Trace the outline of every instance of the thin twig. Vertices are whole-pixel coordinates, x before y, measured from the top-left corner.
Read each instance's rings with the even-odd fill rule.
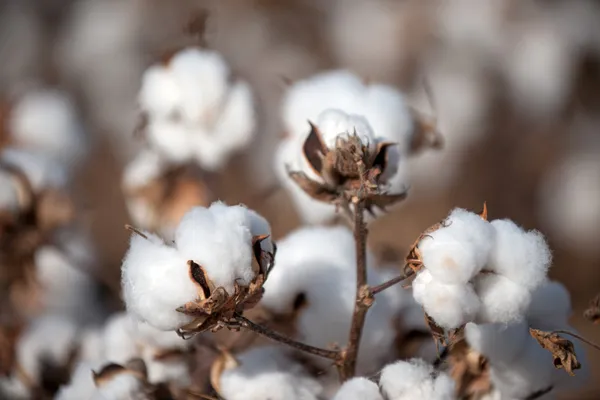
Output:
[[[298,342],[288,337],[271,330],[268,328],[257,324],[242,316],[243,315],[236,314],[233,319],[243,327],[254,332],[264,336],[270,339],[287,345],[296,349],[307,353],[337,361],[340,357],[340,353],[339,351],[323,349]]]
[[[577,334],[564,330],[556,330],[551,333],[560,334],[564,334],[572,336],[596,349],[596,350],[600,350],[600,345],[597,344]]]
[[[148,236],[143,233],[138,229],[128,224],[126,224],[125,227],[125,229],[140,236],[145,239],[148,239]]]
[[[367,184],[364,177],[365,175],[364,164],[359,161],[359,169],[362,179],[361,186],[354,200],[354,233],[356,256],[356,270],[357,274],[356,291],[356,300],[349,335],[348,343],[342,354],[342,364],[340,369],[341,379],[344,381],[353,377],[356,369],[356,363],[365,319],[373,298],[367,284],[366,243],[368,233],[364,219],[364,215]]]
[[[375,295],[387,289],[392,286],[405,280],[411,277],[412,275],[413,274],[409,275],[403,274],[403,275],[393,278],[383,283],[376,286],[371,287],[370,291],[372,295]]]

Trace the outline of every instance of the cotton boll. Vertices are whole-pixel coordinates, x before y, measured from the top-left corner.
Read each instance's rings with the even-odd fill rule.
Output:
[[[145,186],[160,176],[166,165],[166,163],[157,152],[148,149],[144,149],[138,153],[134,159],[129,163],[125,167],[122,180],[124,188],[131,190]]]
[[[128,311],[141,320],[147,322],[160,330],[174,330],[191,321],[191,317],[176,311],[177,308],[197,298],[197,288],[189,276],[188,270],[187,259],[181,256],[176,249],[168,246],[158,237],[152,234],[144,233],[148,239],[136,234],[132,235],[129,249],[123,261],[122,268],[122,283],[123,295]]]
[[[368,145],[372,148],[375,143],[375,139],[373,131],[368,122],[363,116],[352,114],[348,114],[341,110],[337,109],[328,109],[320,113],[316,122],[322,135],[322,138],[326,146],[331,149],[336,148],[337,137],[347,137],[356,133],[363,144]]]
[[[85,363],[98,361],[104,359],[105,350],[104,345],[104,331],[98,328],[86,328],[80,335],[80,345],[78,353],[78,360]]]
[[[61,316],[48,314],[33,320],[19,339],[16,348],[16,359],[23,371],[35,382],[39,382],[40,378],[42,361],[46,360],[54,365],[66,365],[72,353],[76,349],[78,341],[76,325],[69,319]]]
[[[483,324],[467,323],[465,327],[465,336],[468,343],[473,349],[487,357],[492,363],[496,362],[508,365],[512,364],[520,355],[526,345],[530,344],[528,328],[526,321],[513,324]]]
[[[423,306],[427,314],[431,316],[439,326],[449,329],[454,329],[474,319],[480,308],[480,301],[473,288],[470,284],[456,285],[451,285],[442,283],[421,272],[417,277],[413,283],[413,295],[416,301]]]
[[[92,363],[84,362],[80,362],[75,368],[68,385],[61,386],[55,397],[55,400],[75,400],[90,399],[96,391],[96,388],[93,379],[93,368],[100,367]]]
[[[256,235],[252,230],[252,217],[247,208],[243,206],[228,206],[218,202],[212,204],[209,208],[197,207],[193,208],[182,218],[175,235],[175,241],[178,249],[185,258],[193,260],[204,268],[208,276],[217,287],[222,287],[231,295],[234,291],[234,282],[246,287],[255,276],[252,266],[252,237]]]
[[[430,398],[427,394],[432,395],[432,387],[426,392],[419,390],[428,383],[432,384],[432,376],[434,372],[433,366],[419,359],[413,359],[408,361],[398,361],[383,368],[381,372],[379,384],[381,388],[381,392],[388,398],[393,399],[413,399],[418,392],[424,398]]]
[[[158,330],[149,324],[137,321],[134,321],[131,325],[131,332],[135,335],[136,339],[152,347],[162,349],[176,349],[185,350],[191,348],[193,345],[193,341],[185,340],[174,332]]]
[[[190,127],[170,119],[160,119],[156,120],[151,120],[145,130],[149,142],[165,157],[170,161],[180,163],[190,160],[194,155],[192,143],[192,138],[193,132]]]
[[[135,322],[129,314],[123,312],[115,314],[108,319],[105,325],[103,333],[104,355],[104,359],[110,362],[122,364],[133,358],[138,357],[140,350],[139,345],[133,333],[133,329]]]
[[[9,399],[22,400],[26,400],[31,399],[32,395],[31,390],[20,378],[14,377],[0,377],[0,395],[7,396],[5,397]]]
[[[155,65],[148,68],[143,74],[141,88],[138,94],[138,102],[142,110],[146,112],[154,118],[167,118],[175,114],[179,108],[183,100],[181,90],[175,77],[168,68],[162,65]]]
[[[166,382],[170,382],[182,387],[188,387],[191,383],[190,371],[188,367],[186,358],[182,356],[175,358],[170,358],[163,360],[159,360],[155,359],[157,353],[156,349],[149,347],[144,347],[141,356],[145,362],[147,369],[147,376],[148,382],[154,384]]]
[[[365,378],[359,377],[345,382],[340,388],[332,400],[383,400],[383,398],[376,383],[373,382]]]
[[[531,295],[528,289],[518,284],[503,276],[495,274],[481,274],[474,279],[474,287],[481,301],[481,306],[477,319],[482,322],[499,323],[510,323],[523,319],[531,300]]]
[[[546,279],[546,275],[551,263],[551,252],[542,234],[537,231],[525,232],[510,220],[495,220],[491,222],[496,231],[496,240],[490,256],[489,267],[494,271],[531,290],[537,287]]]
[[[26,93],[16,104],[12,110],[9,128],[13,139],[16,143],[17,147],[41,153],[66,166],[72,166],[81,159],[85,152],[85,143],[82,127],[78,118],[73,104],[66,94],[58,90],[44,89]]]
[[[271,400],[317,400],[322,391],[321,385],[304,371],[302,367],[286,356],[280,349],[272,347],[258,347],[236,356],[239,363],[238,367],[224,371],[219,380],[221,396],[229,400],[263,400],[267,398]]]
[[[572,312],[570,295],[565,286],[558,282],[554,281],[550,281],[545,283],[536,289],[532,294],[532,300],[526,313],[527,319],[533,327],[544,330],[548,329],[552,330],[556,328],[546,328],[549,324],[566,325]]]
[[[67,182],[67,177],[64,170],[61,165],[56,163],[56,161],[40,153],[29,151],[20,150],[9,148],[3,150],[0,156],[1,160],[8,165],[19,169],[27,178],[34,191],[39,191],[45,188],[51,187],[56,188],[64,187]]]
[[[453,233],[462,240],[468,241],[473,245],[476,250],[477,265],[484,265],[488,260],[490,252],[494,244],[495,235],[495,231],[491,224],[482,218],[478,214],[459,208],[455,208],[449,215],[445,221],[446,227],[442,229]]]
[[[144,382],[132,374],[128,373],[119,373],[109,381],[97,388],[90,400],[126,400],[137,399],[144,400],[149,397],[144,396]]]

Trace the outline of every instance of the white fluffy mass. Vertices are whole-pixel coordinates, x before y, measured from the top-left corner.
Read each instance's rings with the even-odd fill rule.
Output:
[[[64,187],[67,183],[67,177],[65,168],[53,159],[44,154],[38,152],[7,148],[0,153],[0,160],[7,165],[18,170],[25,175],[34,191],[37,192],[47,188],[57,188]]]
[[[80,161],[85,154],[85,139],[83,129],[76,112],[74,105],[69,97],[61,91],[50,89],[43,89],[28,92],[18,100],[12,110],[9,125],[11,137],[17,148],[43,153],[58,162],[68,167]]]
[[[551,262],[551,253],[543,235],[536,231],[525,231],[509,220],[495,220],[490,223],[474,213],[456,208],[442,224],[440,228],[426,235],[418,245],[424,267],[413,282],[413,297],[436,322],[439,326],[449,329],[457,328],[468,322],[495,323],[507,323],[522,320],[530,303],[532,292],[546,281],[547,272]]]
[[[194,48],[187,48],[177,53],[165,64],[157,64],[149,68],[144,74],[138,100],[141,110],[148,116],[147,136],[151,145],[172,161],[179,162],[194,160],[204,168],[214,170],[223,166],[232,153],[245,147],[253,137],[256,123],[253,95],[247,83],[240,81],[231,81],[229,68],[220,54],[213,51]]]
[[[137,399],[142,400],[147,397],[143,395],[144,389],[144,382],[134,375],[126,372],[118,374],[96,389],[90,400],[133,400]]]
[[[18,213],[20,207],[21,201],[20,187],[11,173],[3,169],[0,169],[0,211],[12,214]]]
[[[357,377],[359,378],[354,378],[347,381],[342,385],[335,395],[332,400],[384,400],[380,392],[377,384],[363,377]]]
[[[81,362],[75,368],[71,376],[71,378],[68,384],[61,387],[55,396],[55,400],[75,400],[90,399],[96,391],[92,373],[93,369],[99,367],[99,365],[95,365],[91,363]]]
[[[324,348],[334,344],[346,343],[354,307],[356,287],[356,266],[353,233],[347,227],[304,227],[279,240],[275,266],[264,286],[265,292],[260,304],[275,315],[288,316],[295,315],[296,339],[311,345]],[[378,296],[366,317],[359,355],[358,370],[362,373],[371,373],[383,362],[394,355],[390,351],[395,335],[393,325],[394,310],[387,296]],[[379,275],[372,265],[372,257],[368,256],[368,281],[372,284],[382,283]]]
[[[292,196],[296,207],[305,222],[316,224],[331,220],[335,215],[335,208],[312,199],[288,178],[288,171],[302,171],[315,178],[306,161],[302,152],[303,144],[310,131],[309,121],[318,126],[328,147],[334,148],[336,137],[351,134],[355,131],[364,142],[374,147],[378,142],[391,142],[396,144],[389,148],[389,160],[387,169],[382,176],[389,185],[389,191],[393,193],[405,191],[407,185],[403,174],[405,158],[408,154],[414,128],[410,110],[401,92],[389,86],[378,84],[366,85],[361,79],[347,71],[337,70],[319,74],[294,84],[288,91],[284,99],[282,114],[287,136],[280,144],[275,155],[275,168],[279,180]]]
[[[266,399],[273,400],[317,400],[323,389],[318,381],[310,377],[304,369],[285,354],[281,349],[274,347],[257,347],[236,356],[239,366],[235,368],[225,370],[220,377],[219,381],[220,387],[220,395],[229,400],[262,400]]]
[[[156,235],[145,233],[146,238],[136,234],[132,235],[130,248],[122,264],[122,279],[123,293],[128,311],[140,319],[161,330],[174,330],[191,321],[190,317],[176,311],[177,308],[198,297],[197,287],[190,277],[187,261],[192,260],[203,267],[209,279],[218,287],[223,287],[231,296],[234,292],[234,282],[246,287],[255,276],[252,266],[252,237],[260,235],[270,235],[270,226],[264,218],[243,206],[228,206],[217,201],[208,208],[200,207],[192,208],[182,219],[175,233],[175,246],[168,245]],[[273,252],[273,245],[270,239],[265,239],[260,243],[265,251]]]
[[[420,399],[437,400],[450,400],[455,398],[455,382],[445,373],[439,373],[436,377],[433,366],[420,359],[413,359],[408,361],[398,361],[387,366],[382,370],[379,383],[381,390],[389,400],[416,400]]]

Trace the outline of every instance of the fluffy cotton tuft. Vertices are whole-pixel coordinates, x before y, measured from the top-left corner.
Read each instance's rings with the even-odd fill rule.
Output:
[[[433,366],[420,359],[414,359],[407,361],[398,361],[385,367],[382,371],[379,383],[382,393],[391,400],[415,400],[420,399],[443,400],[449,400],[454,398],[454,381],[446,374],[442,373],[435,377]]]
[[[179,162],[194,160],[204,168],[212,170],[221,168],[232,153],[246,146],[253,136],[256,123],[253,96],[249,86],[244,82],[238,81],[231,82],[229,78],[230,70],[221,55],[216,52],[194,48],[187,48],[177,53],[164,65],[154,65],[147,70],[142,79],[142,86],[138,95],[138,101],[142,110],[148,118],[148,125],[146,130],[150,144],[172,161]]]
[[[91,400],[126,400],[144,398],[143,394],[145,388],[144,382],[132,374],[128,373],[119,373],[108,381],[96,389],[95,393],[91,398]]]
[[[527,319],[531,325],[539,329],[556,329],[555,327],[548,328],[549,322],[558,326],[564,326],[568,324],[568,320],[572,313],[572,309],[570,295],[565,286],[558,282],[552,281],[544,284],[537,288],[532,294],[532,299],[527,312]]]
[[[147,239],[137,234],[132,234],[129,249],[123,261],[122,268],[122,281],[123,295],[127,309],[131,314],[161,330],[174,330],[191,321],[191,317],[176,311],[177,308],[197,298],[197,288],[189,277],[187,261],[175,248],[168,246],[158,236],[145,232]]]
[[[317,400],[322,391],[321,385],[307,374],[301,366],[285,355],[280,349],[273,347],[258,347],[236,356],[239,363],[238,367],[224,371],[220,378],[220,395],[229,400],[262,400],[266,398],[273,400]]]
[[[90,399],[96,391],[96,388],[93,379],[93,368],[99,367],[99,365],[94,365],[87,362],[80,362],[75,368],[68,385],[65,385],[60,388],[55,397],[55,400],[73,400]]]
[[[495,220],[490,223],[496,230],[496,240],[490,257],[489,268],[515,282],[531,290],[536,288],[546,279],[546,275],[552,259],[550,250],[542,234],[537,231],[525,231],[509,220]]]
[[[65,166],[71,166],[82,158],[85,152],[85,140],[82,127],[72,103],[65,93],[55,90],[45,89],[27,93],[16,103],[11,113],[10,128],[11,138],[15,141],[16,147],[42,153]]]
[[[384,400],[380,392],[377,384],[363,377],[358,377],[345,382],[336,393],[332,400]]]
[[[278,241],[278,249],[274,268],[264,286],[265,292],[260,304],[274,314],[285,316],[295,315],[296,338],[308,344],[323,347],[346,341],[354,307],[356,284],[356,266],[353,234],[347,227],[307,227],[296,230]],[[370,372],[391,355],[389,349],[394,339],[395,333],[392,324],[394,312],[386,296],[378,296],[368,314],[361,342],[358,367],[362,371]],[[368,279],[371,284],[381,283],[379,277],[375,270],[371,268],[371,256],[368,256]]]
[[[481,306],[478,317],[479,322],[502,323],[509,323],[522,319],[528,307],[531,300],[531,295],[528,289],[520,285],[501,275],[493,274],[481,274],[475,279],[474,283],[475,289],[481,301]]]

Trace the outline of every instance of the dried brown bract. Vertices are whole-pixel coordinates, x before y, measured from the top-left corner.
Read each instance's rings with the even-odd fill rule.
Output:
[[[373,148],[362,142],[356,133],[351,134],[347,137],[339,136],[336,140],[335,148],[329,149],[325,144],[318,127],[310,122],[311,130],[303,146],[303,154],[314,173],[320,178],[321,182],[316,181],[308,177],[304,172],[296,171],[289,171],[289,175],[308,195],[317,200],[345,207],[357,196],[357,192],[362,188],[367,193],[361,193],[365,200],[365,209],[372,213],[376,209],[384,210],[389,206],[406,198],[406,192],[395,194],[389,194],[382,190],[384,183],[381,178],[387,166],[388,158],[387,152],[394,143],[381,142]]]
[[[574,375],[574,370],[581,368],[581,364],[577,360],[573,343],[568,340],[563,338],[556,333],[552,332],[547,332],[532,328],[530,328],[530,335],[535,338],[541,346],[552,354],[554,361],[554,366],[557,368],[564,368],[569,375]]]
[[[469,346],[464,338],[452,345],[449,351],[448,360],[450,368],[450,374],[456,383],[456,393],[458,398],[475,400],[482,398],[492,390],[489,367],[487,359]]]
[[[415,124],[415,129],[411,143],[411,153],[414,154],[418,153],[428,148],[439,149],[443,147],[443,138],[441,134],[437,129],[437,124],[434,118],[427,117],[417,110],[411,109],[412,118]]]
[[[15,349],[21,330],[19,326],[2,326],[0,329],[0,377],[9,376],[15,367],[16,359]]]
[[[221,387],[220,380],[221,376],[225,371],[239,367],[239,362],[235,358],[227,349],[220,349],[220,353],[211,366],[210,373],[210,382],[212,387],[217,393],[221,394]]]
[[[599,294],[594,297],[590,303],[588,308],[584,311],[584,317],[589,320],[593,322],[595,324],[600,324],[600,294]]]
[[[190,278],[198,287],[198,297],[195,301],[189,302],[176,310],[195,318],[192,322],[181,327],[177,332],[181,337],[190,337],[197,333],[209,330],[215,332],[225,327],[232,329],[235,325],[231,321],[235,314],[242,314],[244,310],[254,307],[262,297],[264,290],[263,286],[274,263],[274,253],[264,251],[261,246],[261,242],[270,236],[262,235],[253,237],[253,250],[254,254],[253,269],[256,274],[248,286],[241,286],[236,281],[234,292],[230,294],[222,287],[216,287],[201,266],[192,260],[188,261]]]

